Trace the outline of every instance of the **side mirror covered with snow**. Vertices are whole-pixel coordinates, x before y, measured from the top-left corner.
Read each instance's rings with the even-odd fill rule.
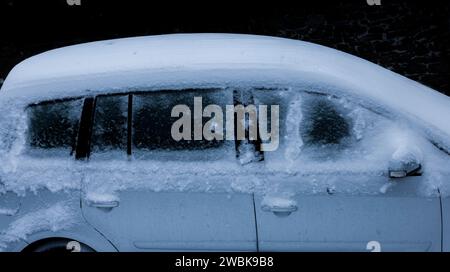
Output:
[[[419,174],[422,168],[422,152],[418,147],[414,146],[400,146],[394,153],[389,163],[389,178],[402,178]]]

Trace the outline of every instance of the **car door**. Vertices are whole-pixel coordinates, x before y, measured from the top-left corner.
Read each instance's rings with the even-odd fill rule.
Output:
[[[264,170],[261,174],[271,186],[265,192],[255,196],[256,214],[258,230],[258,246],[261,251],[441,251],[441,222],[439,194],[436,189],[430,188],[425,194],[426,182],[418,170],[410,172],[413,176],[395,179],[389,178],[389,169],[395,162],[396,156],[402,153],[413,154],[419,141],[411,140],[413,134],[398,123],[344,99],[340,99],[330,95],[309,92],[283,91],[254,91],[260,104],[280,104],[280,146],[276,152],[264,152],[264,161],[259,163],[259,168]]]
[[[66,98],[68,99],[45,101],[30,105],[25,108],[27,128],[24,132],[24,143],[21,152],[15,155],[14,160],[5,161],[3,165],[14,169],[4,173],[0,179],[0,251],[6,249],[2,246],[14,246],[14,242],[24,241],[27,237],[35,232],[50,231],[70,225],[64,220],[77,215],[79,210],[81,175],[75,159],[75,148],[80,118],[84,99],[80,98]],[[54,210],[62,209],[61,216],[52,217],[45,221],[20,227],[21,220],[45,209]]]
[[[252,193],[235,193],[225,190],[232,174],[240,168],[236,160],[234,141],[208,141],[204,139],[175,141],[171,134],[172,125],[181,117],[181,113],[172,114],[173,108],[178,105],[192,113],[185,113],[189,121],[198,118],[198,108],[194,109],[194,97],[200,98],[204,106],[212,104],[224,105],[233,103],[233,94],[226,90],[179,90],[177,91],[154,91],[126,95],[100,96],[96,98],[93,122],[91,150],[84,177],[82,209],[86,220],[110,240],[121,251],[256,251],[256,228]],[[210,119],[201,117],[204,109],[200,109],[200,123],[206,126],[216,127],[216,123],[205,123]],[[184,135],[193,136],[193,131]]]

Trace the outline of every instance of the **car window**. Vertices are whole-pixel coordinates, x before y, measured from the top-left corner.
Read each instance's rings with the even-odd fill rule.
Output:
[[[201,98],[201,103],[200,114],[207,105],[218,105],[224,114],[226,105],[233,105],[233,97],[231,91],[225,90],[219,90],[203,89],[201,90],[162,91],[137,94],[133,95],[132,112],[132,143],[133,157],[140,159],[151,159],[186,160],[209,159],[219,159],[231,154],[231,152],[234,147],[234,142],[222,140],[207,140],[203,137],[200,139],[195,140],[194,129],[194,98]],[[172,136],[171,132],[173,124],[181,117],[172,117],[172,110],[176,105],[181,105],[190,110],[190,116],[191,126],[188,140],[185,139],[175,140]],[[210,117],[201,117],[201,121],[202,127],[209,125],[211,126]],[[225,124],[218,124],[218,129],[225,135]]]
[[[27,137],[28,147],[27,152],[32,155],[52,154],[55,155],[73,155],[82,107],[82,99],[65,101],[44,103],[36,105],[32,105],[28,107],[27,112],[29,118],[28,123],[28,130]]]
[[[352,162],[346,166],[356,167],[358,163],[375,166],[381,162],[387,163],[391,154],[389,139],[384,139],[385,148],[377,148],[377,142],[387,128],[394,126],[393,122],[347,99],[339,98],[334,96],[316,93],[312,91],[303,91],[287,89],[273,90],[255,90],[253,92],[258,104],[280,104],[280,140],[279,147],[275,152],[264,152],[265,160],[271,163],[276,162],[284,163],[291,162],[297,170],[310,169],[321,171],[319,164],[335,169],[345,165],[341,162]]]
[[[100,96],[96,98],[91,141],[91,159],[104,156],[108,157],[113,156],[125,157],[127,154],[127,138],[128,108],[128,95],[113,95],[111,96]]]
[[[353,108],[348,108],[338,99],[330,96],[313,94],[306,94],[302,96],[301,106],[302,120],[300,126],[300,134],[303,144],[303,148],[305,152],[309,153],[311,158],[323,159],[332,159],[339,155],[339,151],[342,151],[356,144],[357,138],[353,133],[352,129],[353,125],[353,119],[351,113]]]

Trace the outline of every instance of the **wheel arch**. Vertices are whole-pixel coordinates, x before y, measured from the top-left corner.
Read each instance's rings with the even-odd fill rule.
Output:
[[[27,244],[18,250],[21,251],[25,251],[31,248],[44,243],[49,243],[62,240],[73,241],[79,242],[88,246],[97,252],[118,252],[117,248],[105,237],[93,228],[89,226],[84,226],[81,228],[79,227],[74,230],[67,230],[52,232],[54,231],[46,231],[33,234],[28,236],[26,240]]]

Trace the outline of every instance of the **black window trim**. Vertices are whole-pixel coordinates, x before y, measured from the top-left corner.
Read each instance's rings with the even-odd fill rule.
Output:
[[[96,98],[90,97],[86,97],[84,101],[83,107],[80,119],[80,125],[79,125],[77,141],[76,146],[76,153],[75,158],[78,160],[85,160],[89,158],[90,152],[90,144],[92,133],[92,128],[95,106]]]
[[[128,96],[128,103],[127,122],[127,154],[128,156],[132,156],[132,131],[133,131],[132,127],[133,121],[132,123],[133,113],[133,94],[129,93]]]

